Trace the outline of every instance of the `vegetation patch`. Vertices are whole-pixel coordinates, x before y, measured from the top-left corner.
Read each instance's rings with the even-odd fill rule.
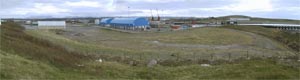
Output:
[[[259,26],[225,26],[222,28],[227,28],[239,30],[250,32],[265,36],[272,39],[276,40],[281,43],[296,51],[300,51],[300,33],[292,33],[280,30],[266,28]]]
[[[65,79],[69,80],[96,79],[101,79],[105,80],[110,79],[145,79],[154,80],[159,79],[172,80],[177,79],[182,80],[205,79],[299,79],[299,68],[286,63],[295,62],[295,60],[285,60],[289,62],[281,63],[275,59],[254,59],[228,60],[202,60],[202,58],[210,58],[210,56],[202,56],[199,59],[199,55],[205,55],[200,53],[198,54],[192,53],[192,51],[202,51],[199,49],[190,49],[182,50],[179,48],[159,47],[164,49],[151,49],[151,47],[158,47],[142,42],[145,41],[157,40],[159,38],[164,38],[160,42],[173,43],[177,43],[192,44],[187,42],[180,42],[181,40],[174,42],[169,41],[165,38],[178,36],[183,37],[190,35],[187,39],[182,37],[182,39],[191,41],[200,39],[199,35],[192,35],[195,34],[200,34],[202,29],[190,30],[191,33],[183,31],[164,33],[148,33],[134,34],[118,32],[106,30],[100,30],[105,33],[107,32],[111,34],[108,35],[104,34],[105,37],[101,36],[101,39],[105,39],[112,40],[118,41],[124,39],[124,41],[119,42],[118,47],[109,46],[103,41],[94,44],[78,40],[74,40],[54,33],[50,30],[24,31],[22,27],[13,23],[7,23],[1,26],[0,67],[0,79],[49,79],[58,80]],[[219,31],[226,30],[230,34],[225,34],[228,36],[239,32],[233,32],[227,29],[215,29],[205,28],[202,30],[213,31],[215,30]],[[129,43],[128,47],[134,48],[133,46],[137,45],[137,50],[128,48],[122,48],[122,42],[127,42]],[[157,59],[157,64],[151,67],[147,67],[147,65],[151,59]],[[248,44],[253,41],[250,40],[245,42],[240,42],[240,44]],[[231,44],[230,40],[225,43],[223,44]],[[216,44],[210,42],[203,40],[209,44]],[[103,62],[98,62],[99,58],[103,60]],[[221,36],[221,34],[214,34],[212,35]],[[218,51],[211,51],[212,53],[216,53]],[[204,63],[210,66],[203,66]],[[247,39],[248,35],[245,37],[240,37]],[[170,56],[170,59],[164,56]],[[202,35],[210,35],[204,33]],[[202,44],[200,42],[196,44]],[[148,57],[144,55],[149,55]]]
[[[73,66],[77,63],[81,63],[81,61],[84,61],[89,59],[88,57],[81,55],[75,52],[70,52],[68,51],[63,47],[57,45],[51,44],[51,42],[38,38],[28,35],[24,32],[24,29],[20,26],[16,24],[12,23],[8,23],[1,26],[1,47],[0,49],[6,52],[11,53],[12,53],[28,58],[28,59],[45,61],[47,63],[52,63],[56,65],[67,66]]]

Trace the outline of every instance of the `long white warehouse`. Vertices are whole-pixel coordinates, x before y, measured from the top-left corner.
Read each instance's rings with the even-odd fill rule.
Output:
[[[38,21],[38,29],[65,29],[66,27],[66,21]]]

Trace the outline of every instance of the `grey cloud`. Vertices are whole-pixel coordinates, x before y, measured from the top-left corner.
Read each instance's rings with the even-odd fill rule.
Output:
[[[0,0],[0,9],[8,9],[18,7],[23,5],[23,3],[27,2],[24,0]]]
[[[191,0],[177,1],[173,1],[161,3],[146,2],[141,0],[141,1],[119,0],[114,0],[114,2],[113,6],[97,8],[83,7],[73,7],[64,5],[65,2],[70,1],[68,2],[72,2],[83,1],[81,0],[1,0],[0,7],[1,5],[0,10],[3,12],[0,12],[0,16],[11,17],[18,16],[16,17],[25,16],[31,16],[38,15],[47,16],[46,14],[42,14],[30,13],[23,15],[17,15],[12,13],[16,10],[16,8],[25,8],[31,9],[29,8],[34,8],[35,3],[40,3],[52,5],[59,8],[69,9],[71,11],[69,12],[64,12],[57,14],[49,14],[47,15],[56,16],[110,16],[123,15],[127,15],[127,11],[126,6],[130,6],[132,10],[136,10],[134,11],[130,11],[130,14],[134,15],[135,14],[142,14],[144,13],[146,15],[151,13],[146,13],[142,11],[153,9],[158,9],[168,11],[173,11],[177,13],[172,13],[169,15],[177,15],[200,16],[219,16],[237,14],[253,16],[259,16],[259,17],[263,16],[268,17],[295,18],[300,19],[300,14],[295,14],[295,11],[291,10],[285,10],[285,8],[292,7],[300,7],[300,0],[271,0],[274,5],[275,8],[280,8],[276,10],[271,12],[262,12],[258,13],[252,12],[234,12],[222,10],[212,10],[210,9],[222,7],[228,5],[234,4],[236,0]],[[90,1],[95,1],[99,2],[105,6],[111,2],[108,0],[87,0]],[[111,8],[115,6],[118,6],[112,11],[107,11]],[[209,9],[207,10],[201,10],[203,9]]]

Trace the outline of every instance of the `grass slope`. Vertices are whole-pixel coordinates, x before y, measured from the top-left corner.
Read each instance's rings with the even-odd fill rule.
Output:
[[[300,34],[298,33],[293,33],[295,34],[287,32],[274,29],[270,29],[259,26],[224,26],[224,28],[228,28],[233,29],[245,31],[254,33],[265,36],[272,39],[276,40],[281,43],[287,46],[296,51],[300,51]]]
[[[1,79],[42,79],[53,78],[53,75],[50,74],[54,74],[54,73],[59,70],[55,68],[52,67],[54,66],[50,66],[41,62],[40,62],[29,60],[19,56],[11,54],[1,51],[0,52],[0,57],[1,61],[0,66]]]
[[[80,75],[85,75],[83,74],[78,74],[73,70],[78,70],[77,65],[85,61],[89,61],[89,57],[73,52],[66,51],[63,47],[52,44],[48,41],[30,36],[23,32],[24,30],[22,27],[16,24],[12,23],[8,23],[1,25],[1,43],[0,47],[1,53],[1,79],[50,79],[54,78],[63,79],[67,77],[68,78],[72,78],[71,76],[75,77],[73,78],[79,78],[83,76],[77,76]]]
[[[51,42],[28,35],[25,33],[24,32],[22,27],[18,25],[12,23],[8,23],[1,26],[1,47],[0,49],[4,51],[9,53],[13,53],[30,59],[35,60],[39,60],[44,61],[47,63],[53,63],[54,65],[63,66],[74,66],[76,62],[77,63],[80,63],[81,61],[88,60],[88,57],[84,57],[81,55],[74,52],[70,52],[64,49],[63,47],[51,44]]]
[[[89,69],[96,69],[94,70],[96,71],[92,72],[96,76],[100,76],[105,79],[112,79],[110,78],[117,79],[153,79],[172,80],[177,79],[182,80],[205,79],[250,79],[248,80],[255,79],[299,79],[299,69],[286,66],[282,65],[270,60],[262,60],[258,59],[260,60],[256,60],[242,61],[237,63],[227,64],[214,65],[210,67],[205,67],[198,65],[189,65],[173,67],[168,67],[159,65],[152,68],[142,67],[134,67],[127,65],[121,64],[114,62],[105,62],[101,64],[97,64],[91,63],[88,64],[93,64],[93,66],[88,68]]]
[[[282,63],[267,59],[245,60],[234,62],[229,64],[223,63],[218,64],[207,67],[200,66],[199,64],[193,64],[185,65],[182,63],[174,61],[175,62],[171,64],[182,64],[184,65],[177,66],[157,65],[151,68],[147,67],[144,63],[138,66],[134,66],[124,63],[118,62],[117,59],[111,59],[111,61],[106,61],[106,58],[103,63],[100,63],[90,59],[89,54],[82,53],[69,51],[67,50],[73,50],[77,52],[77,48],[88,51],[89,50],[105,50],[112,51],[109,53],[133,53],[133,52],[125,50],[112,49],[100,46],[95,45],[86,44],[61,37],[57,36],[47,37],[48,38],[53,38],[48,41],[43,38],[32,37],[26,33],[24,33],[21,27],[17,25],[12,23],[8,23],[1,27],[1,37],[0,60],[1,58],[0,67],[0,73],[1,79],[36,79],[40,80],[42,79],[62,80],[64,79],[69,80],[96,79],[104,80],[111,79],[153,79],[172,80],[177,79],[182,80],[205,79],[299,79],[299,68],[294,67],[282,64]],[[68,44],[73,44],[73,48],[72,46],[61,46],[57,44],[60,41],[64,41],[61,43]],[[75,65],[75,63],[83,65],[81,68]],[[71,49],[64,49],[64,47],[67,47]],[[91,47],[89,48],[83,48],[85,47]],[[89,49],[94,48],[96,47],[96,49]],[[123,56],[121,55],[115,55],[118,56]],[[74,45],[78,47],[76,48],[74,46]]]

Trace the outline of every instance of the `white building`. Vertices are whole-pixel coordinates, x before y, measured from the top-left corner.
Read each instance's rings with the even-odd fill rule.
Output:
[[[38,23],[38,29],[65,29],[66,27],[66,21],[40,21],[36,22]]]
[[[88,24],[90,21],[91,20],[84,19],[80,19],[77,21],[84,24]]]
[[[228,20],[233,21],[250,21],[250,18],[231,18]]]
[[[26,21],[25,22],[26,25],[31,25],[33,23],[29,20],[28,20]]]
[[[100,19],[95,19],[95,22],[94,23],[98,25],[100,24]]]

